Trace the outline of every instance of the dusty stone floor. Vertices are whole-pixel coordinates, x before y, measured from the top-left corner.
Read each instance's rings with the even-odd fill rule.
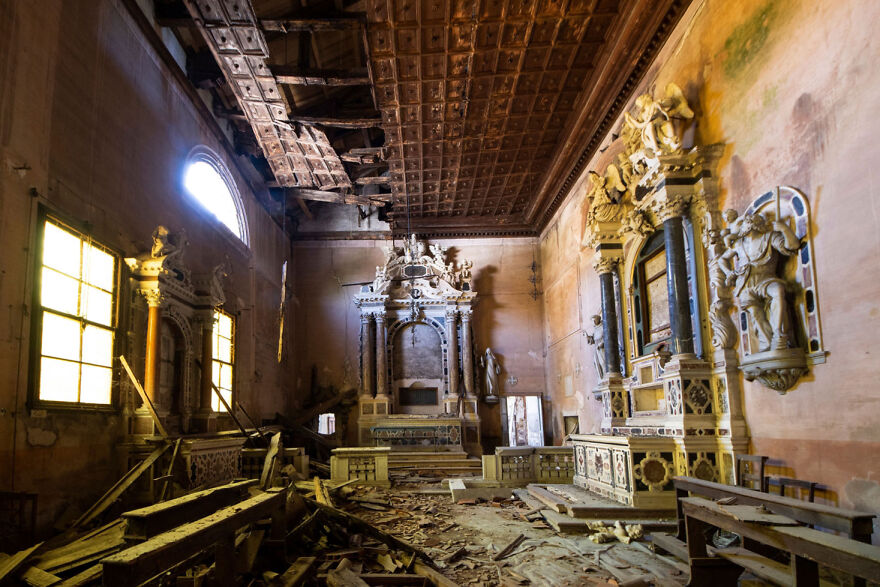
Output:
[[[381,529],[407,541],[428,553],[448,577],[461,585],[528,585],[561,587],[566,586],[615,585],[650,574],[650,584],[676,586],[686,584],[687,575],[649,551],[644,545],[627,545],[617,542],[597,545],[584,536],[558,534],[542,521],[529,523],[520,515],[532,508],[523,502],[515,499],[469,505],[453,503],[449,494],[424,494],[420,489],[359,490],[363,498],[392,504],[383,511],[368,508],[373,504],[358,504],[350,511]],[[526,538],[508,557],[496,562],[492,558],[521,534]]]

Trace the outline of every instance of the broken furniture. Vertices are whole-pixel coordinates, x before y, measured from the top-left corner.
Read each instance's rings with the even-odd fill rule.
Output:
[[[782,585],[819,585],[819,564],[824,566],[876,582],[880,580],[880,547],[798,525],[798,521],[783,515],[770,513],[761,506],[745,505],[727,506],[699,497],[688,497],[680,499],[686,528],[691,585],[736,585],[743,568],[761,578]],[[789,553],[792,558],[789,566],[744,548],[731,548],[715,549],[712,557],[707,550],[707,533],[713,527],[739,534],[745,539]]]
[[[769,475],[765,477],[765,483],[767,487],[767,493],[771,492],[771,487],[779,486],[779,495],[786,496],[786,490],[792,487],[794,496],[799,499],[804,499],[810,502],[814,502],[815,498],[815,493],[819,483],[775,475]]]
[[[801,524],[812,525],[841,533],[852,541],[870,544],[873,525],[874,514],[819,504],[734,486],[705,481],[691,477],[674,477],[673,482],[676,490],[678,510],[678,532],[676,536],[654,532],[651,537],[655,549],[659,548],[685,561],[689,560],[686,542],[687,533],[682,503],[689,496],[700,496],[717,500],[729,501],[738,506],[760,506],[770,514],[784,516]],[[760,555],[748,554],[753,557]]]
[[[244,501],[225,508],[204,518],[199,519],[161,533],[141,543],[102,559],[104,585],[116,587],[137,586],[185,562],[191,557],[208,548],[213,544],[217,555],[215,574],[218,584],[232,584],[235,573],[234,540],[236,531],[247,525],[255,523],[268,516],[272,518],[270,536],[281,544],[283,553],[284,515],[287,492],[282,489],[272,489]]]
[[[738,486],[758,490],[758,491],[767,492],[767,481],[765,475],[765,469],[768,456],[741,454],[736,454],[736,483]]]
[[[542,447],[496,447],[494,455],[482,455],[483,479],[497,481],[500,485],[512,487],[522,487],[531,483],[552,483],[563,484],[572,483],[574,474],[574,453],[572,447],[564,446],[546,446]]]

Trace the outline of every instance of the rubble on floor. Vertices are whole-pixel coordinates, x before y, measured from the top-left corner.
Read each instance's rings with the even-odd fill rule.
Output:
[[[46,586],[127,585],[173,585],[184,587],[239,584],[254,587],[309,585],[353,586],[358,585],[483,586],[682,585],[688,577],[680,562],[655,554],[639,542],[642,526],[627,520],[609,523],[583,520],[585,535],[561,534],[553,517],[561,515],[523,490],[501,490],[483,497],[450,499],[450,491],[461,484],[414,481],[392,489],[362,486],[355,480],[339,483],[315,477],[308,479],[291,466],[279,467],[280,439],[274,435],[258,479],[243,480],[182,495],[115,516],[113,506],[133,480],[147,469],[141,462],[66,531],[52,539],[11,555],[0,555],[0,583]]]

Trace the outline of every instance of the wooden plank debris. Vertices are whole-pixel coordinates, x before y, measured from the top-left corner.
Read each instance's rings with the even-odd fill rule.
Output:
[[[138,585],[159,575],[213,544],[229,537],[241,527],[283,510],[286,498],[285,491],[272,491],[258,495],[238,504],[228,507],[202,519],[178,527],[103,559],[104,584],[122,587]]]
[[[281,440],[281,433],[277,432],[271,437],[270,444],[265,457],[260,479],[260,488],[264,490],[268,489],[272,484],[275,476],[279,454],[282,454],[283,448]]]
[[[131,485],[160,458],[171,445],[167,443],[165,443],[155,450],[145,459],[136,465],[130,470],[118,481],[92,506],[77,519],[72,526],[72,529],[81,528],[96,518],[115,502]]]
[[[521,534],[518,536],[499,552],[492,557],[492,560],[497,561],[503,560],[512,554],[518,546],[522,544],[526,540],[526,536],[523,534]]]
[[[316,563],[317,558],[313,556],[308,557],[298,557],[283,574],[273,579],[269,584],[273,587],[296,587],[305,581],[306,576]]]
[[[144,406],[148,409],[156,429],[162,437],[167,437],[168,435],[154,407],[152,402],[135,376],[124,356],[120,355],[119,360],[133,385],[140,396]]]
[[[244,480],[213,488],[192,493],[167,501],[123,513],[121,517],[126,523],[124,538],[129,541],[137,541],[146,540],[182,524],[195,520],[238,502],[246,495],[248,488],[256,484],[257,480]]]

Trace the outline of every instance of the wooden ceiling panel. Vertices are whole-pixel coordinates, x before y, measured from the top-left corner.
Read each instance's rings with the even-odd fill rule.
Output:
[[[558,170],[589,142],[627,81],[644,73],[644,58],[636,64],[620,46],[655,51],[689,2],[685,0],[368,0],[368,33],[370,57],[386,137],[395,215],[402,218],[408,202],[410,216],[422,227],[419,216],[466,218],[463,222],[481,234],[499,222],[520,230],[529,224],[536,230],[545,217],[552,189],[551,166]]]

